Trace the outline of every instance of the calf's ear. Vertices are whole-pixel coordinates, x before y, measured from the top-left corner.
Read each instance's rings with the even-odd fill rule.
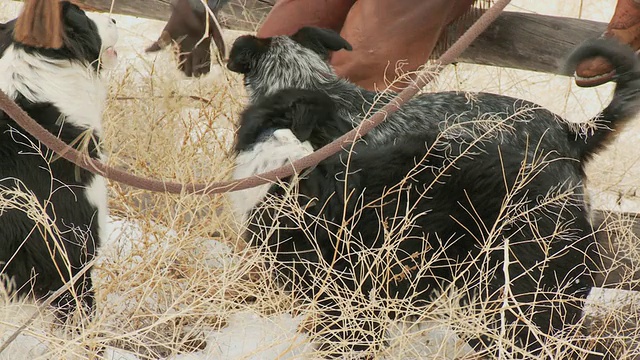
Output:
[[[290,99],[289,104],[285,113],[290,125],[291,130],[301,142],[308,141],[311,137],[313,132],[333,118],[335,110],[333,100],[326,94],[319,91],[295,89],[288,89],[280,92],[280,94],[290,93],[289,97]]]
[[[271,38],[266,38],[262,39],[251,35],[245,35],[236,39],[229,53],[229,58],[227,63],[227,67],[229,70],[237,73],[246,74],[250,72],[261,56],[267,52],[271,43]]]
[[[307,26],[300,29],[290,37],[303,46],[312,50],[324,58],[328,57],[330,51],[346,50],[351,51],[352,47],[347,40],[341,37],[338,33],[333,30]]]

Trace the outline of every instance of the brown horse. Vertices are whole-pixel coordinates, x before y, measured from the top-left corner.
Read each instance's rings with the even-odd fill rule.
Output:
[[[447,27],[470,14],[474,7],[487,6],[492,0],[278,0],[257,33],[257,37],[269,37],[279,35],[290,35],[303,26],[316,26],[335,30],[353,46],[353,51],[332,53],[331,63],[337,74],[369,90],[385,88],[388,83],[402,78],[405,74],[416,70],[430,58],[438,45],[446,45]],[[200,41],[205,31],[205,14],[200,0],[173,0],[173,12],[159,39],[146,51],[156,51],[175,40],[180,46],[180,69],[188,76],[197,76],[208,73],[211,55],[209,51],[210,41]],[[614,38],[636,50],[640,49],[640,0],[618,0],[614,13],[603,36]],[[580,86],[597,86],[610,80],[614,69],[603,57],[584,60],[576,69],[576,83]],[[209,0],[208,5],[216,13],[228,0]],[[402,89],[407,82],[393,83],[396,90]],[[220,34],[210,32],[214,40],[222,38]]]

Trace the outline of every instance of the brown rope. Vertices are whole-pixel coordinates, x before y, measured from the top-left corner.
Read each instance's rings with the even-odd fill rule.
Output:
[[[0,91],[0,109],[6,113],[19,125],[43,144],[64,158],[89,171],[115,181],[138,188],[157,192],[207,194],[221,193],[241,190],[276,181],[290,176],[299,171],[316,165],[323,160],[340,151],[343,147],[357,140],[385,120],[387,114],[391,114],[420,91],[435,75],[442,67],[454,61],[500,14],[505,7],[509,4],[511,0],[497,0],[494,6],[481,16],[440,58],[435,67],[420,72],[415,81],[370,118],[363,121],[359,127],[349,132],[327,145],[309,155],[297,160],[292,163],[267,172],[242,179],[205,184],[199,183],[179,183],[145,178],[108,166],[101,162],[90,158],[63,142],[32,119],[14,102],[4,92]]]
[[[495,0],[475,0],[468,10],[445,27],[429,57],[430,60],[438,60],[440,56],[449,49],[454,42],[458,40],[460,36],[476,22],[479,17],[491,7]]]

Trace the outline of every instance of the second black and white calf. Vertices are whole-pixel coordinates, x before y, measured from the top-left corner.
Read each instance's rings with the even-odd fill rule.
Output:
[[[584,191],[584,164],[613,137],[613,131],[637,113],[640,94],[640,70],[634,52],[605,39],[583,44],[570,58],[569,67],[587,56],[600,55],[612,60],[617,69],[617,86],[611,104],[585,128],[572,126],[548,110],[528,101],[493,94],[453,92],[423,94],[410,101],[357,144],[328,159],[297,179],[230,194],[236,214],[247,225],[246,238],[252,245],[272,253],[278,278],[304,298],[320,306],[327,321],[316,329],[330,355],[340,356],[343,350],[367,350],[376,347],[384,328],[380,313],[403,318],[402,309],[427,309],[434,297],[456,288],[465,290],[462,302],[469,313],[477,312],[483,321],[478,333],[465,334],[477,350],[508,353],[513,358],[543,357],[545,338],[567,330],[580,319],[582,303],[592,288],[599,261]],[[236,178],[267,171],[308,154],[358,125],[368,113],[384,105],[386,99],[337,77],[325,61],[328,52],[350,48],[342,38],[327,30],[305,28],[295,35],[263,39],[248,36],[238,39],[232,48],[228,68],[243,74],[252,102],[242,115],[235,148],[237,155]],[[365,309],[356,320],[339,307],[340,300],[356,304],[349,309]],[[578,357],[579,350],[566,358]]]
[[[15,292],[22,295],[31,294],[40,299],[59,289],[91,261],[105,236],[107,213],[107,190],[104,178],[92,174],[57,156],[18,126],[7,114],[0,112],[0,243],[0,270]],[[15,41],[12,35],[14,20],[4,25],[2,44],[0,51],[0,89],[13,99],[30,116],[46,129],[67,143],[86,150],[92,158],[101,158],[102,116],[106,99],[106,87],[99,70],[116,62],[115,44],[119,35],[114,21],[107,17],[87,13],[67,1],[61,2],[64,31],[62,49],[35,48]],[[63,316],[76,307],[78,298],[87,308],[93,308],[94,301],[90,271],[86,271],[68,292],[53,302],[63,310]]]

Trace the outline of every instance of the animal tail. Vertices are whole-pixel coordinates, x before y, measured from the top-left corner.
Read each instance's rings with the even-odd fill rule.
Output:
[[[568,75],[573,74],[578,64],[585,59],[596,57],[603,57],[608,60],[615,70],[612,80],[616,85],[612,100],[607,107],[591,120],[594,126],[585,134],[574,134],[571,140],[576,142],[579,150],[579,157],[581,161],[589,160],[592,156],[610,143],[622,127],[637,114],[640,109],[640,63],[634,51],[628,46],[608,38],[598,38],[585,41],[570,54],[565,62],[564,73]]]

